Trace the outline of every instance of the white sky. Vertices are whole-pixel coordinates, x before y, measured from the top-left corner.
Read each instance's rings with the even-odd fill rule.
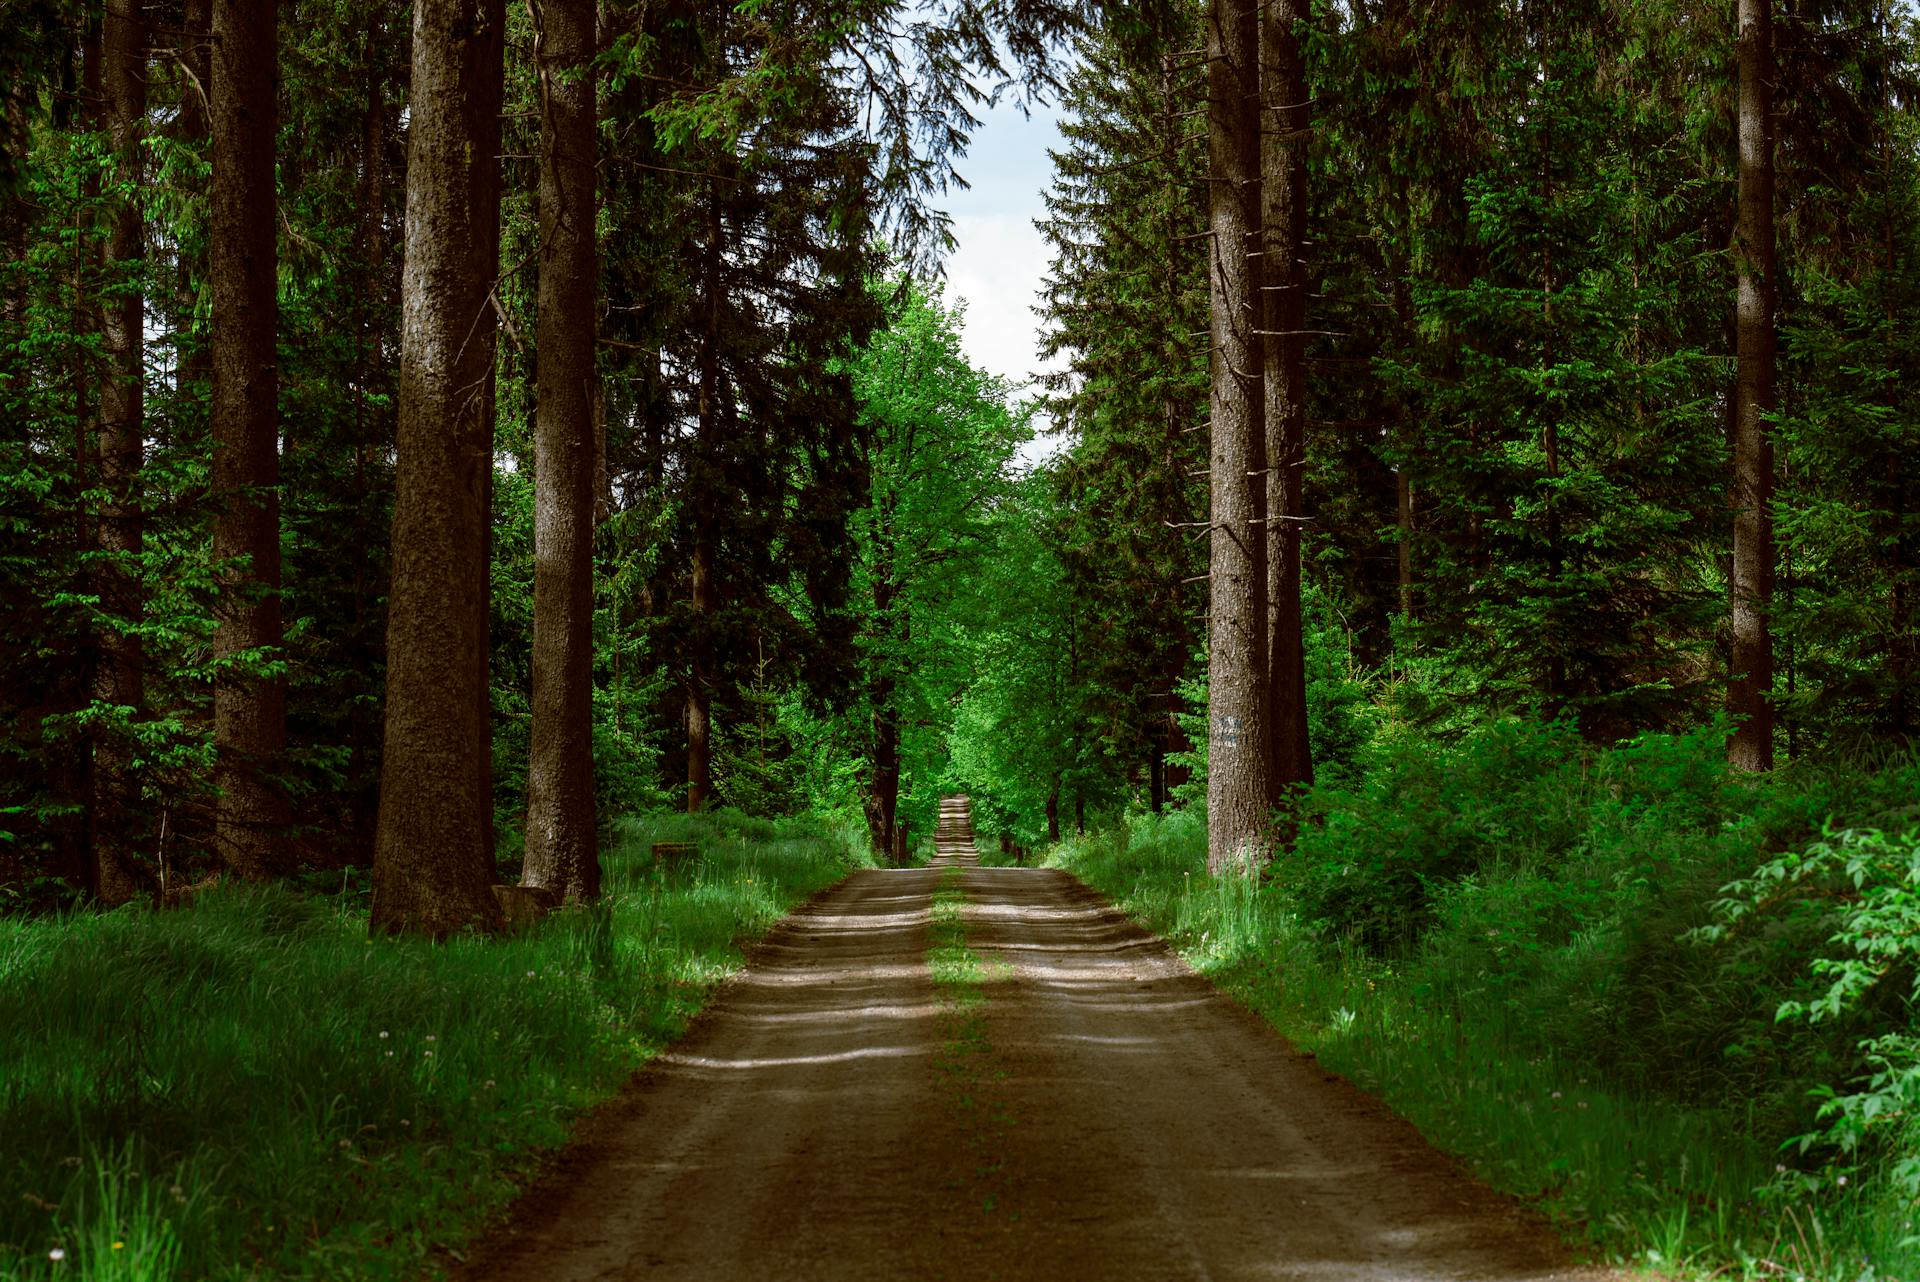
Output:
[[[966,301],[963,346],[973,364],[1018,384],[1028,383],[1039,369],[1059,367],[1061,361],[1042,362],[1039,355],[1040,321],[1034,312],[1050,255],[1032,221],[1045,213],[1042,196],[1053,175],[1047,149],[1061,147],[1056,107],[1034,105],[1030,118],[1023,118],[1007,94],[996,108],[981,113],[982,124],[974,131],[967,155],[956,166],[972,187],[951,191],[934,201],[953,216],[952,231],[959,245],[946,259],[948,301]],[[1023,448],[1021,458],[1029,464],[1052,453],[1061,442],[1044,437]]]

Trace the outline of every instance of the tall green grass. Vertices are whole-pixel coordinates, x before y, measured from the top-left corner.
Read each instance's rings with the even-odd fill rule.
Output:
[[[364,904],[272,888],[224,887],[183,910],[0,919],[0,1276],[8,1279],[387,1278],[416,1276],[431,1250],[458,1245],[508,1198],[581,1109],[602,1099],[680,1030],[754,939],[796,902],[865,859],[862,840],[813,825],[718,816],[629,819],[606,855],[607,897],[595,910],[561,910],[522,937],[431,942],[368,938]],[[669,875],[649,867],[653,841],[697,841],[699,862]]]
[[[1721,984],[1722,959],[1699,947],[1683,965],[1677,948],[1653,949],[1625,922],[1592,916],[1576,931],[1529,922],[1524,905],[1551,898],[1550,874],[1518,863],[1487,871],[1442,896],[1429,926],[1397,950],[1368,949],[1359,933],[1337,934],[1302,910],[1306,897],[1284,868],[1268,880],[1207,875],[1205,817],[1198,810],[1148,817],[1056,846],[1047,862],[1074,872],[1175,945],[1191,963],[1332,1069],[1382,1097],[1441,1148],[1460,1156],[1493,1185],[1532,1199],[1612,1259],[1673,1273],[1865,1282],[1920,1276],[1913,1210],[1869,1186],[1814,1201],[1777,1194],[1783,1121],[1769,1115],[1779,1107],[1742,1066],[1715,1050],[1721,1091],[1646,1070],[1668,1053],[1631,1042],[1675,1035],[1676,1022],[1648,1007],[1638,1027],[1614,1017],[1583,1024],[1568,1010],[1570,974],[1604,985],[1610,973],[1633,1001],[1665,991],[1681,1007],[1688,978],[1706,989]],[[1715,876],[1674,871],[1660,893],[1703,895]],[[1620,975],[1625,969],[1658,965],[1658,979]],[[1701,845],[1696,856],[1715,868],[1724,854]]]

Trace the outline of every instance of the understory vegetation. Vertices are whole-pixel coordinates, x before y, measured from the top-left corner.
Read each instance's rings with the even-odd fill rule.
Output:
[[[764,821],[725,812],[625,821],[605,851],[606,891],[598,906],[559,911],[521,936],[430,941],[369,938],[365,886],[349,876],[326,895],[277,886],[218,886],[183,909],[0,918],[0,1278],[10,1278],[413,1277],[434,1249],[450,1253],[507,1201],[580,1111],[604,1098],[684,1027],[711,989],[738,966],[742,948],[797,902],[865,860],[865,837],[810,821]],[[683,868],[654,868],[654,841],[695,842],[700,858]]]
[[[1914,1218],[1919,1064],[1912,1007],[1920,892],[1920,763],[1905,755],[1855,764],[1804,764],[1760,779],[1727,772],[1722,728],[1644,736],[1597,750],[1565,724],[1503,719],[1444,738],[1392,720],[1390,695],[1346,772],[1304,796],[1296,845],[1258,876],[1208,876],[1204,813],[1136,814],[1061,843],[1049,854],[1168,938],[1200,969],[1330,1067],[1376,1093],[1499,1187],[1533,1198],[1615,1258],[1675,1271],[1856,1280],[1913,1276],[1920,1263]]]

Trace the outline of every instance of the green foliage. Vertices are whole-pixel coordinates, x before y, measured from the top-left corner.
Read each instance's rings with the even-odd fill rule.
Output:
[[[626,820],[607,856],[607,899],[595,909],[561,911],[527,934],[506,940],[462,939],[445,944],[367,937],[362,884],[347,876],[336,898],[232,887],[204,892],[189,909],[0,919],[0,1134],[0,1274],[10,1278],[103,1277],[414,1277],[431,1247],[457,1244],[509,1198],[542,1149],[564,1140],[568,1119],[615,1088],[686,1023],[713,985],[738,965],[740,940],[763,931],[798,899],[844,874],[863,844],[817,823],[773,823],[725,814]],[[659,840],[695,841],[702,853],[694,868],[665,877],[650,869],[650,844]]]
[[[1913,1024],[1911,1005],[1920,971],[1920,834],[1891,836],[1875,828],[1828,829],[1818,842],[1760,865],[1750,876],[1728,883],[1716,908],[1720,921],[1697,932],[1700,939],[1721,943],[1736,935],[1749,936],[1778,921],[1793,937],[1818,936],[1825,943],[1802,963],[1818,992],[1779,1003],[1777,1021],[1837,1025],[1856,1040],[1854,1050],[1867,1072],[1850,1090],[1823,1084],[1815,1089],[1820,1126],[1795,1140],[1801,1154],[1818,1149],[1827,1159],[1819,1173],[1791,1172],[1781,1183],[1797,1193],[1844,1186],[1865,1161],[1888,1166],[1888,1178],[1899,1195],[1909,1201],[1920,1194],[1920,1033]]]
[[[1894,944],[1912,909],[1911,845],[1864,837],[1824,855],[1826,877],[1796,882],[1797,856],[1770,863],[1757,856],[1762,842],[1803,841],[1807,814],[1875,812],[1911,793],[1912,765],[1808,773],[1759,789],[1733,781],[1720,763],[1720,733],[1646,737],[1607,753],[1585,747],[1571,728],[1510,721],[1454,746],[1384,728],[1364,756],[1367,787],[1326,789],[1310,799],[1321,826],[1305,824],[1298,851],[1263,879],[1206,874],[1206,827],[1198,808],[1126,823],[1056,847],[1050,855],[1162,933],[1205,973],[1500,1186],[1536,1199],[1616,1257],[1661,1268],[1760,1268],[1761,1262],[1832,1282],[1900,1276],[1918,1264],[1903,1184],[1911,1018],[1904,1002],[1880,1009],[1874,1044],[1856,1047],[1863,1027],[1774,1029],[1779,1004],[1830,960],[1901,956],[1904,986],[1910,936]],[[1833,1164],[1781,1173],[1779,1148],[1814,1120],[1806,1092],[1838,1064],[1890,1051],[1857,1093],[1823,1096],[1821,1143],[1871,1116],[1882,1141]],[[1372,876],[1383,895],[1411,887],[1421,906],[1411,921],[1361,921],[1354,934],[1338,935],[1310,898],[1345,877]],[[1749,914],[1719,948],[1703,951],[1694,934],[1735,871],[1763,870],[1744,884],[1770,908]],[[1779,891],[1790,883],[1820,926],[1783,930]],[[1409,841],[1429,856],[1417,874],[1389,882],[1394,850]],[[1820,893],[1836,880],[1880,889],[1851,904]],[[1835,924],[1860,920],[1860,939],[1825,941]],[[1371,923],[1388,952],[1361,947]]]

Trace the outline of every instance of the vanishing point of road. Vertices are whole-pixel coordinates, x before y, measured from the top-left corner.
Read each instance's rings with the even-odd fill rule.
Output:
[[[1195,975],[1169,950],[1064,871],[978,867],[964,797],[944,804],[933,867],[856,872],[782,921],[695,1027],[594,1118],[498,1233],[478,1246],[461,1276],[473,1282],[599,1282],[618,1279],[1143,1279],[1297,1279],[1303,1282],[1592,1282],[1607,1275],[1572,1263],[1557,1239],[1520,1206],[1470,1179],[1378,1104],[1329,1073]],[[935,982],[927,962],[942,882],[959,884],[965,944],[977,960],[970,998]]]

